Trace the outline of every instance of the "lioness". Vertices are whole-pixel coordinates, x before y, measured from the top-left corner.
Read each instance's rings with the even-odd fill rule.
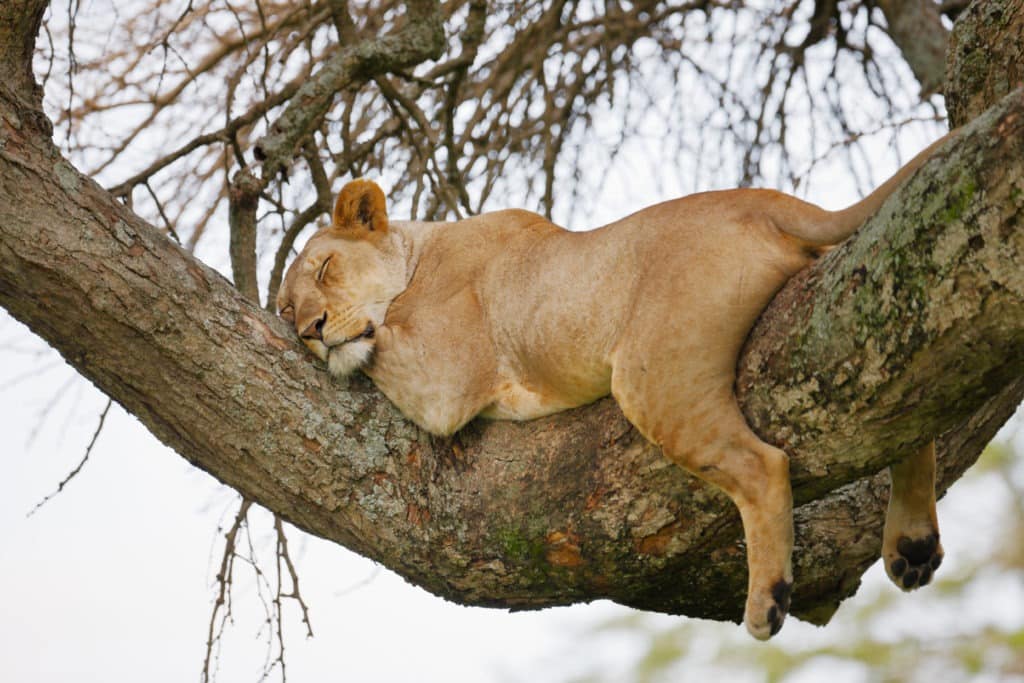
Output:
[[[363,370],[408,418],[430,433],[449,436],[475,417],[526,420],[585,404],[611,393],[630,422],[672,461],[724,490],[738,506],[744,529],[750,570],[744,623],[752,635],[764,640],[778,631],[789,608],[791,587],[792,505],[787,453],[760,440],[747,425],[732,394],[737,356],[754,321],[783,283],[823,251],[853,233],[912,172],[925,162],[934,144],[861,202],[836,213],[772,190],[734,190],[702,193],[652,206],[598,230],[571,233],[526,210],[506,210],[453,222],[388,221],[383,191],[374,183],[357,179],[344,186],[335,204],[332,224],[313,236],[290,266],[276,299],[280,313],[335,376]],[[882,549],[888,573],[905,590],[926,584],[941,560],[934,496],[934,449],[930,446],[891,469],[893,484]]]

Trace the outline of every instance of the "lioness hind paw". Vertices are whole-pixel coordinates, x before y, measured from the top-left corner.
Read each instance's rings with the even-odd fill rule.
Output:
[[[938,533],[934,532],[923,537],[914,539],[906,536],[900,536],[897,542],[895,552],[887,552],[884,558],[886,572],[892,581],[905,592],[927,585],[931,580],[935,571],[939,568],[944,556]]]
[[[766,640],[779,632],[789,611],[792,588],[792,583],[781,579],[773,584],[768,596],[759,601],[748,600],[747,610],[744,619],[747,630],[752,636],[760,640]]]

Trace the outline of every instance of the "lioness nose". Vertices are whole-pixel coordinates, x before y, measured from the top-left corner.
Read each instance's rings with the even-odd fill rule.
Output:
[[[327,318],[327,313],[325,312],[321,317],[315,320],[306,327],[307,328],[300,333],[301,338],[322,340],[322,331]]]

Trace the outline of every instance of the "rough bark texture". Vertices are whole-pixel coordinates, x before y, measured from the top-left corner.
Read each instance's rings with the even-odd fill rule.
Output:
[[[36,87],[31,68],[31,58],[42,17],[48,4],[48,0],[23,0],[19,2],[5,2],[0,5],[0,38],[0,71],[4,76],[4,81],[13,93],[23,90],[28,90],[26,99],[37,100],[42,92]]]
[[[257,252],[256,247],[257,237],[256,220],[261,184],[247,168],[237,172],[232,179],[229,191],[229,252],[232,270],[232,277],[235,287],[252,301],[259,302],[257,267]]]
[[[299,526],[369,556],[429,590],[462,603],[528,608],[608,597],[628,605],[705,617],[737,619],[742,611],[746,574],[739,519],[726,497],[670,465],[631,428],[611,400],[527,424],[475,422],[453,440],[432,439],[412,426],[364,379],[342,386],[311,360],[286,327],[132,213],[58,156],[34,100],[0,87],[0,304],[56,347],[66,359],[189,461]],[[1016,405],[1024,385],[1024,230],[1024,98],[1019,91],[973,122],[908,184],[855,238],[786,287],[754,331],[740,364],[741,399],[755,428],[792,454],[797,525],[795,613],[822,622],[856,586],[862,570],[876,558],[888,485],[878,470],[920,441],[942,433],[940,476],[943,489],[958,477]],[[6,8],[0,12],[0,46],[23,24]]]
[[[1020,0],[986,0],[973,2],[958,18],[950,37],[950,43],[947,55],[947,87],[945,93],[950,120],[954,126],[962,125],[1001,97],[1024,84],[1024,3]]]

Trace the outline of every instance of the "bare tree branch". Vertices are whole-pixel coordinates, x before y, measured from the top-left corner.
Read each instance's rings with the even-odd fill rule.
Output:
[[[230,250],[233,278],[236,287],[246,296],[259,304],[257,273],[256,242],[256,215],[262,184],[248,169],[240,169],[231,181],[229,208]]]
[[[367,41],[343,50],[323,65],[318,73],[301,87],[292,103],[287,107],[255,149],[257,158],[263,160],[264,178],[271,178],[285,168],[328,109],[336,94],[354,81],[408,66],[439,55],[443,47],[443,29],[440,23],[440,15],[430,12],[433,2],[419,0],[409,3],[410,13],[408,24],[399,32]]]
[[[948,39],[948,33],[941,20],[942,8],[933,0],[877,0],[885,16],[889,34],[902,52],[905,59],[920,83],[922,99],[942,90],[945,79],[945,58]]]
[[[247,515],[253,501],[243,498],[231,526],[225,534],[224,548],[220,565],[216,578],[218,591],[210,617],[203,667],[201,673],[201,680],[205,683],[215,679],[216,652],[226,626],[232,617],[231,600],[231,589],[234,577],[234,561],[237,553],[238,533],[247,523]]]

